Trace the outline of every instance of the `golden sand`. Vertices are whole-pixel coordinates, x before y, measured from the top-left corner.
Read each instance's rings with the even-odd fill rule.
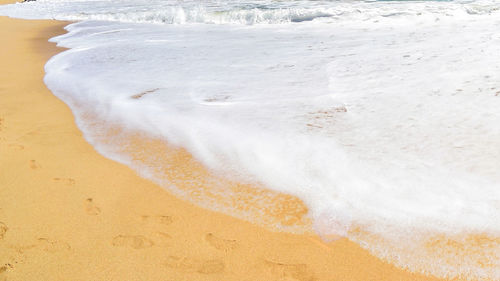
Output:
[[[248,222],[203,209],[176,198],[160,187],[138,176],[127,167],[107,159],[97,153],[83,138],[68,107],[50,93],[43,83],[43,67],[47,59],[62,50],[47,42],[48,38],[62,33],[65,23],[52,21],[25,21],[0,17],[0,143],[0,281],[87,280],[305,280],[436,280],[422,275],[410,273],[378,259],[348,239],[341,239],[327,245],[314,235],[301,235],[273,232]],[[179,157],[179,166],[189,168],[184,157]]]

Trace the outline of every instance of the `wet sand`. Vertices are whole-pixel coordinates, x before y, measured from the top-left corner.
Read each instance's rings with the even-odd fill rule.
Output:
[[[43,82],[44,64],[52,56],[62,50],[47,42],[48,38],[64,33],[63,26],[67,23],[52,21],[26,21],[0,17],[0,35],[3,39],[0,45],[0,210],[0,281],[35,280],[249,280],[437,280],[424,276],[410,273],[378,259],[345,238],[325,245],[315,234],[293,234],[274,232],[254,224],[200,208],[174,197],[166,190],[140,177],[127,167],[107,159],[97,153],[83,138],[68,107],[49,92]]]

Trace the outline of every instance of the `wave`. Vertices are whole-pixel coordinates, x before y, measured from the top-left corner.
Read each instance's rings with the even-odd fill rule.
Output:
[[[164,25],[87,21],[68,26],[69,33],[54,40],[71,49],[51,59],[47,65],[46,83],[55,94],[70,105],[87,140],[102,154],[130,166],[146,177],[198,204],[249,220],[263,219],[275,210],[286,223],[278,226],[288,230],[298,229],[304,210],[294,203],[290,212],[267,193],[252,189],[256,185],[298,197],[307,205],[315,230],[326,239],[333,236],[346,236],[379,256],[404,267],[441,276],[478,279],[499,278],[500,229],[498,225],[500,176],[498,169],[500,131],[498,65],[490,63],[499,59],[496,47],[500,41],[494,21],[486,18],[464,23],[461,18],[453,22],[403,26],[396,32],[393,26],[382,23],[362,25],[309,25],[294,29],[265,25],[246,27],[235,25]],[[186,153],[194,158],[189,167],[198,167],[200,162],[210,172],[197,171],[184,178],[171,162],[177,159],[190,159]],[[251,190],[252,197],[236,192],[234,186]],[[179,188],[186,184],[194,189],[185,191]]]
[[[399,19],[418,19],[431,21],[451,17],[458,17],[466,15],[490,15],[499,11],[500,3],[488,0],[443,2],[439,1],[394,1],[386,2],[344,1],[283,1],[275,2],[253,1],[207,1],[202,4],[197,1],[183,1],[181,5],[176,1],[167,0],[141,1],[119,1],[115,2],[99,0],[72,1],[66,0],[41,0],[13,5],[8,5],[0,8],[0,13],[29,18],[50,18],[62,20],[99,20],[144,23],[171,24],[191,24],[195,23],[212,24],[245,24],[243,25],[297,23],[314,21],[325,22],[360,21],[382,21],[388,18]]]

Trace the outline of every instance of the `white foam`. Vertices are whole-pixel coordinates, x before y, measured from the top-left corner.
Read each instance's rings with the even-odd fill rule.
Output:
[[[160,13],[140,2],[133,5],[102,1],[69,2],[44,0],[32,5],[19,4],[0,9],[0,13],[28,17],[39,17],[48,10],[58,19],[99,19],[158,23],[224,23],[219,25],[203,24],[156,25],[118,22],[88,21],[70,25],[67,34],[54,39],[59,45],[72,48],[52,58],[46,65],[46,83],[55,94],[70,105],[87,139],[104,155],[125,163],[153,178],[155,167],[139,166],[116,145],[120,139],[103,141],[99,125],[86,119],[86,114],[93,113],[101,120],[143,132],[185,148],[204,164],[217,172],[244,182],[259,182],[272,189],[298,196],[308,205],[317,230],[326,237],[332,234],[346,236],[382,257],[412,269],[444,276],[499,279],[500,193],[500,113],[500,64],[499,5],[492,1],[367,3],[363,2],[297,2],[269,3],[280,7],[239,7],[235,1],[225,6],[184,4],[180,6],[166,1],[151,2],[152,7],[166,6]],[[442,235],[470,250],[462,252],[452,251],[438,239]],[[316,20],[297,23],[298,10],[304,19],[317,14]],[[466,235],[482,235],[488,242],[474,242]],[[428,248],[430,241],[439,246]],[[252,16],[257,11],[265,15]],[[142,93],[139,99],[130,98]],[[250,26],[240,24],[261,23]]]
[[[197,23],[220,24],[275,24],[312,21],[327,22],[366,21],[382,21],[388,18],[416,19],[414,20],[460,17],[471,15],[487,15],[498,12],[498,2],[491,0],[424,1],[328,1],[288,0],[284,1],[234,0],[225,1],[211,0],[202,2],[195,0],[123,0],[119,1],[99,0],[38,0],[32,2],[9,5],[0,9],[0,13],[25,18],[40,18],[66,20],[101,20],[125,22],[175,24]]]

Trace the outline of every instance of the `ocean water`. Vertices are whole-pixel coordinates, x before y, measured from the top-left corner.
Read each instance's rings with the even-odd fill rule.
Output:
[[[345,236],[384,259],[411,270],[443,277],[459,277],[476,280],[500,279],[500,32],[500,3],[496,1],[277,1],[67,0],[40,0],[28,3],[0,6],[0,15],[33,19],[57,19],[78,21],[67,27],[68,33],[51,40],[69,49],[47,62],[45,82],[54,94],[70,106],[86,139],[103,155],[128,165],[143,175],[180,194],[175,182],[160,175],[171,169],[164,160],[172,155],[159,151],[141,154],[134,150],[130,136],[156,140],[186,151],[213,173],[221,177],[296,196],[306,203],[315,230],[324,237]],[[235,210],[208,200],[204,206],[240,216]],[[232,197],[231,192],[215,184],[221,196]],[[194,177],[190,185],[203,184]]]

